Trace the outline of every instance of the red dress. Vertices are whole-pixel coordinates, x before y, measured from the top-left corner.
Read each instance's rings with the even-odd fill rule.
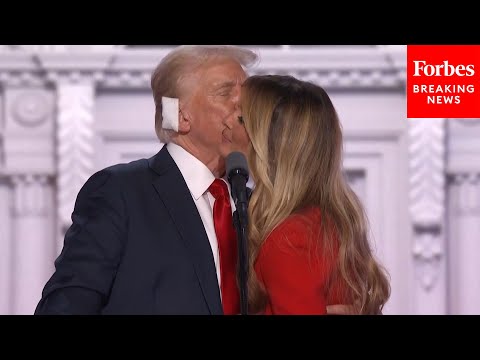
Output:
[[[347,300],[341,298],[346,287],[341,280],[331,286],[331,291],[327,294],[326,283],[335,266],[335,260],[322,255],[322,241],[320,229],[320,210],[316,208],[308,208],[298,214],[292,215],[279,225],[267,238],[260,249],[255,265],[255,269],[258,279],[265,287],[268,298],[264,314],[268,315],[275,314],[296,314],[300,315],[315,314],[326,314],[326,306],[332,304],[345,304]],[[317,251],[320,256],[313,255],[313,251]]]

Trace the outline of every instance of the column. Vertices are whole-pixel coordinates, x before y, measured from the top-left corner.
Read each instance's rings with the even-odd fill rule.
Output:
[[[11,205],[10,186],[8,179],[8,178],[0,176],[0,256],[0,295],[0,315],[7,315],[11,313],[12,296],[11,295],[11,275],[12,271],[11,266],[12,263],[11,258],[12,247],[11,228],[10,205]]]
[[[57,86],[57,128],[56,132],[57,146],[56,150],[57,160],[57,217],[59,221],[58,235],[59,239],[57,246],[59,252],[63,245],[63,236],[66,229],[71,223],[71,217],[77,195],[83,185],[94,172],[94,137],[93,120],[94,86],[92,82],[76,83],[60,82]]]
[[[112,45],[2,45],[0,51],[0,146],[0,314],[32,314],[40,297],[43,286],[53,271],[55,260],[63,243],[63,229],[70,224],[70,217],[76,195],[80,187],[92,172],[92,152],[93,101],[95,82],[102,79],[105,69],[111,66],[113,59],[124,46]]]
[[[14,240],[11,258],[14,282],[12,280],[13,296],[13,314],[33,314],[40,297],[44,285],[53,272],[53,255],[54,249],[51,212],[53,199],[52,179],[45,175],[27,174],[12,176],[13,192],[13,206],[12,210],[13,226],[13,236]]]
[[[94,113],[95,91],[97,83],[103,81],[104,71],[109,65],[115,55],[116,49],[120,50],[122,46],[106,45],[101,46],[89,45],[83,46],[67,46],[54,52],[38,51],[38,60],[49,82],[55,85],[57,98],[56,105],[56,145],[55,152],[56,156],[57,190],[56,196],[57,206],[57,225],[56,242],[57,254],[62,250],[65,230],[71,225],[71,217],[78,192],[94,171],[95,157],[95,144]]]
[[[445,228],[445,143],[445,119],[409,119],[410,124],[409,131],[410,144],[409,149],[410,175],[410,212],[413,226],[412,233],[413,242],[412,247],[416,280],[414,287],[415,291],[414,308],[416,314],[447,314],[447,290]]]
[[[458,119],[449,121],[449,154],[448,158],[449,186],[449,252],[450,256],[449,279],[449,313],[463,315],[480,314],[480,174],[480,123],[480,119]]]
[[[3,276],[8,276],[9,289],[5,294],[9,299],[9,314],[32,314],[41,295],[42,288],[53,271],[53,262],[55,257],[53,232],[54,226],[54,206],[53,195],[54,187],[53,118],[54,112],[52,91],[43,87],[33,78],[21,76],[6,80],[4,92],[5,128],[3,173],[8,182],[8,190],[4,189],[4,194],[8,201],[7,235],[9,263],[7,273]]]

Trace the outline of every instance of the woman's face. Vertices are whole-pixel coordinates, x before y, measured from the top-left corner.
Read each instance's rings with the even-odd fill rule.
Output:
[[[251,143],[244,124],[242,116],[239,116],[235,122],[232,129],[232,151],[237,151],[243,153],[248,160],[248,153]],[[252,173],[252,169],[250,169],[249,179],[247,185],[250,189],[254,189],[255,187],[254,177]]]
[[[232,131],[232,151],[237,151],[242,152],[246,157],[247,155],[250,144],[250,139],[248,134],[245,128],[244,120],[241,115],[233,122]],[[241,105],[240,108],[241,110]]]

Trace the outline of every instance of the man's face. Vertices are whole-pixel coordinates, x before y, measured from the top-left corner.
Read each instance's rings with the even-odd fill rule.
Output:
[[[214,63],[208,64],[199,70],[193,94],[187,106],[191,119],[190,139],[209,168],[218,168],[217,164],[232,151],[232,128],[240,115],[239,106],[241,86],[246,78],[246,74],[239,63],[231,60],[219,60]],[[220,164],[220,168],[224,165]]]
[[[250,139],[246,131],[244,123],[243,117],[239,116],[234,123],[231,131],[232,137],[231,151],[237,151],[242,152],[246,157],[247,155],[250,143]]]
[[[241,109],[241,101],[239,106],[240,110],[240,116],[237,117],[233,123],[231,131],[231,151],[238,151],[244,153],[246,157],[248,151],[250,143],[250,139],[246,131]]]

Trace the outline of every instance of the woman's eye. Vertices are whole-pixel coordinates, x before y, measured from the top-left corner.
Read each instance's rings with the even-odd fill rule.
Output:
[[[239,123],[243,125],[244,123],[243,117],[241,116],[239,116],[238,119]]]

